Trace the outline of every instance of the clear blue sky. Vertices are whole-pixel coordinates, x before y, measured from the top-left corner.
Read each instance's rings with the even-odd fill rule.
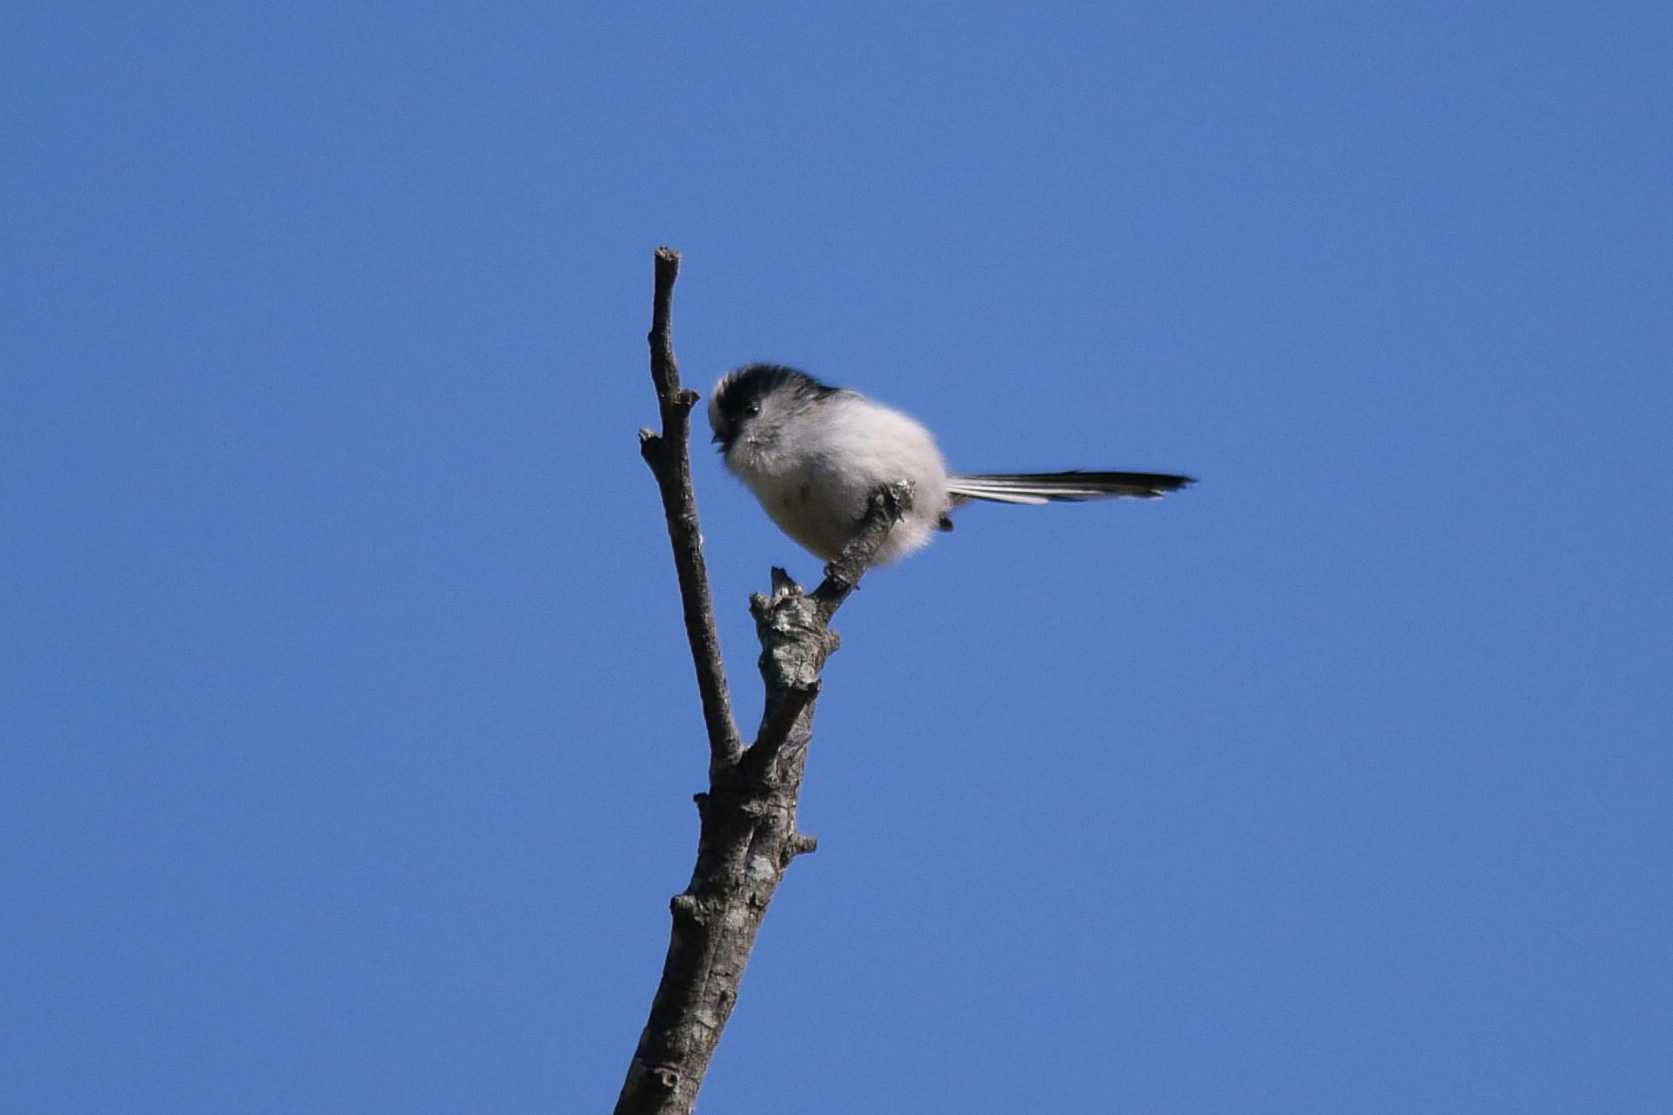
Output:
[[[0,1110],[11,1112],[591,1112],[612,1103],[657,980],[672,896],[689,874],[705,751],[660,512],[634,433],[654,416],[644,352],[654,245],[683,249],[676,345],[695,387],[750,359],[789,361],[917,413],[965,470],[1103,467],[1191,471],[1202,484],[1161,503],[966,511],[955,534],[868,582],[841,617],[804,798],[803,826],[822,840],[780,889],[703,1099],[709,1112],[1659,1112],[1673,1111],[1673,698],[1669,698],[1673,387],[1673,21],[1664,5],[1111,5],[417,6],[17,5],[0,32],[0,514]],[[774,563],[818,575],[700,445],[698,491],[733,681],[747,728],[760,701],[746,600]]]

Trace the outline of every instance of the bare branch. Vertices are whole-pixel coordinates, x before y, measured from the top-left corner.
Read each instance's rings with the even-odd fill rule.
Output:
[[[763,775],[794,732],[805,740],[811,736],[811,707],[818,694],[818,675],[826,657],[836,649],[837,639],[827,628],[837,609],[852,593],[894,526],[911,508],[912,486],[906,481],[873,493],[858,532],[826,570],[825,580],[807,597],[782,569],[773,569],[773,597],[753,597],[751,603],[763,649],[761,667],[766,689],[765,711],[755,743],[745,752],[743,761],[746,775]],[[796,601],[805,601],[811,610],[804,616]]]
[[[680,388],[669,333],[669,301],[679,255],[665,248],[657,254],[657,282],[651,338],[652,366],[664,419],[664,435],[642,434],[642,449],[662,489],[711,745],[710,788],[696,797],[701,822],[696,863],[687,889],[671,900],[672,932],[659,985],[615,1109],[617,1115],[688,1115],[735,1001],[764,914],[790,862],[816,849],[817,839],[796,830],[796,814],[823,664],[839,645],[829,620],[855,588],[894,525],[911,505],[910,485],[897,485],[874,495],[855,538],[826,570],[826,579],[809,595],[781,569],[773,569],[771,594],[750,600],[762,648],[759,662],[767,697],[756,742],[742,752],[731,717],[691,493],[688,451],[688,414],[696,395]]]
[[[738,761],[742,746],[733,716],[705,564],[689,461],[690,412],[699,396],[681,385],[671,337],[671,300],[680,262],[679,252],[663,246],[656,251],[653,323],[649,336],[651,372],[661,409],[662,435],[646,430],[640,431],[641,452],[659,484],[679,583],[686,630],[697,677],[713,766],[730,766]]]
[[[784,689],[778,700],[767,699],[761,723],[755,742],[744,752],[743,766],[746,779],[761,777],[767,764],[772,762],[800,718],[816,700],[820,686],[816,681],[807,685],[798,685]]]
[[[902,481],[873,493],[869,500],[867,513],[857,534],[844,548],[835,561],[826,566],[826,578],[813,594],[828,622],[859,583],[860,578],[874,559],[890,531],[910,510],[914,493],[911,482]]]

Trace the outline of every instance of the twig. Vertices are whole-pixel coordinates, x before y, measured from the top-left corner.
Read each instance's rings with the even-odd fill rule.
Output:
[[[836,560],[825,567],[825,580],[816,588],[813,596],[826,620],[830,618],[858,585],[860,578],[874,559],[890,531],[910,510],[914,493],[911,482],[902,481],[873,493],[869,499],[867,513],[859,532],[843,549]]]
[[[732,711],[704,559],[689,460],[690,412],[699,395],[681,386],[671,338],[671,300],[680,262],[679,252],[663,246],[656,251],[653,323],[648,338],[651,354],[651,372],[660,404],[662,433],[640,430],[640,448],[659,485],[679,583],[686,629],[697,677],[713,766],[720,767],[736,764],[742,747]]]

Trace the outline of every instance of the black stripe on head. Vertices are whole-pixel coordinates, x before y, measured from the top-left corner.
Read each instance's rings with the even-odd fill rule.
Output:
[[[840,389],[824,384],[806,373],[785,365],[758,363],[737,368],[726,375],[717,386],[711,400],[710,415],[715,437],[723,452],[728,449],[743,425],[760,412],[762,401],[769,395],[783,391],[802,399],[811,400],[837,393]]]

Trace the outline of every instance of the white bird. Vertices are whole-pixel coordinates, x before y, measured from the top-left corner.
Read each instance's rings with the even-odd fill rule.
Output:
[[[728,373],[716,384],[708,409],[709,422],[728,468],[750,488],[770,517],[788,536],[820,558],[833,561],[861,526],[871,494],[904,479],[914,487],[911,510],[890,532],[873,562],[882,565],[923,547],[938,530],[952,530],[951,509],[971,500],[1028,505],[1119,497],[1155,498],[1194,482],[1191,477],[1176,474],[1120,471],[1072,471],[1041,473],[950,474],[932,433],[912,418],[853,391],[829,386],[794,368],[771,364],[751,364]]]

